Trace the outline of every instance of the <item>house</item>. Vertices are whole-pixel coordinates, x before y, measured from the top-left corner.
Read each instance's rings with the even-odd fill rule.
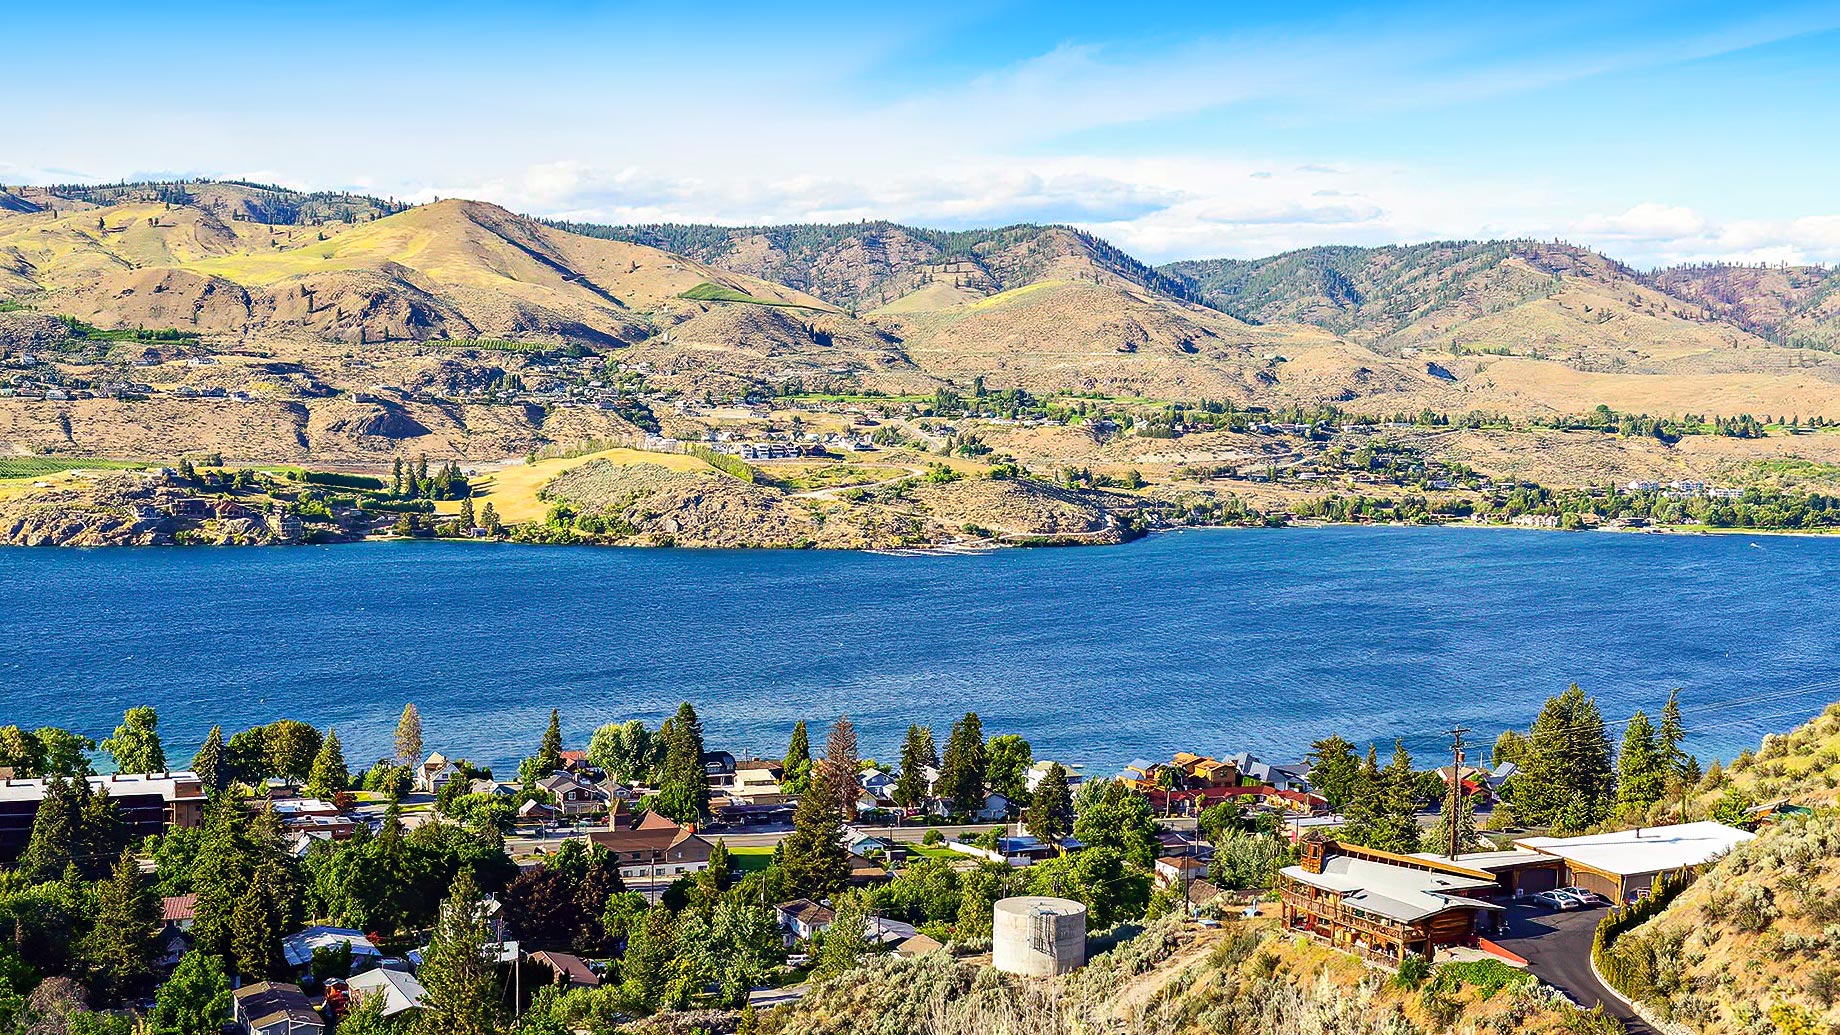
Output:
[[[1272,787],[1279,790],[1310,791],[1308,779],[1308,765],[1303,763],[1280,765],[1267,763],[1247,752],[1239,752],[1224,759],[1237,767],[1242,780]]]
[[[599,987],[602,977],[593,971],[585,961],[576,956],[559,952],[539,951],[530,954],[528,958],[532,962],[550,969],[554,976],[554,983],[566,990]]]
[[[560,814],[565,817],[573,817],[599,814],[607,809],[609,798],[606,792],[569,772],[557,771],[539,782],[538,786],[555,797]]]
[[[1410,953],[1432,959],[1439,946],[1467,943],[1478,931],[1478,919],[1503,908],[1474,896],[1492,891],[1498,886],[1492,874],[1451,864],[1341,844],[1318,835],[1303,840],[1302,862],[1280,870],[1279,886],[1283,929],[1312,936],[1338,949],[1396,966]]]
[[[987,796],[982,806],[972,813],[970,819],[975,822],[1001,822],[1010,816],[1011,804],[1007,797],[999,793],[991,792]],[[953,816],[953,803],[945,799],[934,799],[928,807],[932,814],[943,817]]]
[[[449,760],[438,752],[430,754],[417,771],[414,782],[417,790],[429,794],[438,794],[447,783],[458,775],[458,771]]]
[[[785,943],[788,947],[800,941],[808,941],[829,929],[835,919],[835,913],[830,907],[805,898],[799,898],[775,906],[776,917],[785,937]]]
[[[1127,786],[1139,790],[1146,790],[1157,786],[1158,778],[1163,768],[1162,764],[1139,758],[1126,765],[1119,776],[1119,780]]]
[[[1207,876],[1208,864],[1193,856],[1164,856],[1156,860],[1154,866],[1157,882],[1164,887],[1182,886]]]
[[[93,790],[106,791],[117,810],[126,838],[136,842],[175,827],[187,828],[201,826],[205,799],[202,783],[191,771],[143,774],[113,774],[85,778]],[[27,845],[40,803],[45,799],[47,780],[14,778],[0,779],[0,864],[14,860]]]
[[[1191,909],[1200,909],[1214,904],[1224,893],[1221,889],[1206,879],[1195,879],[1189,881],[1185,889],[1187,901]]]
[[[759,802],[764,798],[778,799],[784,792],[780,782],[784,769],[777,763],[758,761],[739,762],[727,794],[731,799],[740,799],[752,802]]]
[[[162,923],[164,928],[184,932],[189,932],[194,923],[197,897],[195,892],[180,896],[169,896],[162,899]]]
[[[1757,835],[1712,820],[1566,838],[1536,837],[1515,840],[1514,846],[1563,859],[1567,886],[1579,886],[1621,903],[1649,889],[1660,874],[1686,870],[1696,870],[1716,861],[1738,845]]]
[[[948,841],[946,847],[956,852],[974,857],[1007,864],[1013,867],[1025,867],[1058,855],[1078,850],[1084,846],[1070,838],[1062,840],[1058,846],[1027,835],[998,837],[994,850],[970,842],[958,840]]]
[[[635,822],[623,807],[615,807],[609,829],[590,831],[588,837],[593,846],[607,848],[620,861],[622,877],[655,879],[697,872],[707,869],[712,844],[687,827],[657,813],[646,813]]]
[[[233,994],[233,1021],[248,1035],[323,1035],[326,1029],[325,1021],[297,985],[273,982],[260,982],[239,988]]]
[[[1025,788],[1033,793],[1054,762],[1047,760],[1035,761],[1025,773]],[[1076,789],[1085,778],[1079,774],[1080,765],[1063,764],[1062,769],[1067,775],[1067,782],[1070,789]]]
[[[531,800],[518,807],[516,815],[519,820],[543,823],[552,822],[561,816],[561,811],[558,807],[542,802]]]
[[[1492,893],[1479,893],[1498,901],[1510,901],[1559,887],[1562,883],[1562,861],[1555,857],[1529,849],[1480,851],[1460,853],[1454,858],[1438,851],[1415,853],[1414,858],[1437,862],[1447,862],[1469,869],[1489,873],[1496,879],[1497,887]]]
[[[888,773],[880,770],[867,770],[858,774],[858,782],[861,788],[879,802],[891,801],[898,780]]]
[[[726,790],[733,786],[737,768],[736,760],[731,753],[724,751],[705,751],[702,755],[702,760],[709,787],[713,790]]]
[[[427,991],[413,974],[393,969],[377,968],[357,975],[347,981],[347,993],[354,1006],[374,996],[382,996],[382,1017],[392,1017],[423,1006]]]
[[[310,968],[314,952],[318,950],[336,951],[340,945],[349,945],[352,961],[351,972],[355,973],[367,969],[383,958],[382,952],[360,931],[317,925],[285,937],[282,943],[283,957],[291,968],[303,972]]]
[[[872,914],[865,919],[865,937],[871,943],[881,945],[899,945],[918,935],[917,929],[910,924]]]

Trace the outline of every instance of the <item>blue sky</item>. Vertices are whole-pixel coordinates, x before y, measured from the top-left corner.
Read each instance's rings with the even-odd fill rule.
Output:
[[[778,5],[525,4],[253,5],[197,0],[182,13],[103,0],[74,9],[32,4],[12,13],[0,49],[6,117],[0,125],[0,181],[44,182],[184,175],[249,178],[410,198],[473,196],[531,213],[615,222],[667,220],[743,223],[884,218],[947,227],[1053,220],[1085,225],[1148,259],[1262,255],[1305,245],[1524,235],[1586,242],[1641,266],[1707,259],[1840,262],[1840,103],[1840,4],[1560,3],[1495,5],[1231,3],[1178,7],[1082,4]]]

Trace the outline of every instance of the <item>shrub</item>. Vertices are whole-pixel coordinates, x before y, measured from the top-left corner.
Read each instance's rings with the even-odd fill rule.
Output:
[[[1423,985],[1430,973],[1430,961],[1424,956],[1414,953],[1410,953],[1405,956],[1392,980],[1397,987],[1408,989],[1416,989]]]

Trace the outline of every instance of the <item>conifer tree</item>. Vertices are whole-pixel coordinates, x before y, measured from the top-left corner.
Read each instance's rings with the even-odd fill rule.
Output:
[[[132,850],[123,851],[109,879],[97,885],[93,910],[94,924],[79,946],[79,954],[91,976],[90,984],[102,997],[115,1000],[143,989],[151,977],[150,961],[154,958],[154,942],[160,926],[158,904]]]
[[[1030,834],[1046,844],[1057,844],[1071,833],[1075,816],[1066,770],[1058,763],[1050,763],[1034,791],[1025,816],[1025,824]]]
[[[1461,795],[1456,819],[1458,852],[1463,853],[1473,851],[1484,845],[1477,830],[1472,799],[1467,795]],[[1448,853],[1450,844],[1450,804],[1447,799],[1441,807],[1437,823],[1425,833],[1421,850],[1444,855]]]
[[[938,761],[930,727],[918,725],[910,725],[903,743],[899,774],[893,794],[896,803],[908,808],[918,807],[924,802],[928,789],[926,769],[937,769]]]
[[[459,514],[459,522],[463,530],[477,527],[477,521],[472,500],[469,496],[462,498]]]
[[[1341,737],[1333,735],[1314,743],[1308,757],[1311,767],[1308,776],[1312,787],[1323,795],[1332,811],[1341,814],[1353,800],[1361,775],[1361,764],[1352,744]]]
[[[793,821],[794,829],[781,843],[780,865],[792,894],[816,899],[835,894],[847,886],[849,875],[848,854],[842,843],[842,828],[847,816],[840,804],[846,800],[844,788],[840,787],[840,767],[832,764],[828,754],[825,763],[814,767],[809,787],[799,798]],[[852,772],[847,777],[850,788],[855,786]]]
[[[350,783],[350,773],[335,729],[330,729],[314,761],[308,783],[308,791],[316,797],[329,799],[348,788]]]
[[[943,758],[941,775],[937,789],[939,796],[950,801],[953,812],[961,816],[972,815],[983,807],[985,800],[987,758],[981,722],[976,712],[968,712],[952,729]]]
[[[859,797],[858,769],[858,742],[854,727],[847,715],[839,717],[829,731],[823,763],[837,798],[836,808],[846,823],[855,815],[855,804]]]
[[[492,535],[498,535],[502,527],[500,520],[493,503],[489,499],[482,509],[480,517],[480,526],[484,528]]]
[[[1549,699],[1529,732],[1526,755],[1513,782],[1516,816],[1521,822],[1535,826],[1553,825],[1563,811],[1578,823],[1572,829],[1585,829],[1605,817],[1616,793],[1610,739],[1596,704],[1574,683],[1564,693]]]
[[[427,993],[411,1027],[412,1035],[494,1035],[498,997],[493,964],[486,958],[487,930],[479,905],[480,893],[469,868],[462,867],[449,887],[418,976]]]
[[[665,740],[665,754],[654,811],[683,823],[694,823],[709,812],[709,791],[707,773],[703,761],[702,726],[692,706],[686,701],[674,717],[666,722],[659,735]]]
[[[562,738],[560,728],[559,709],[553,708],[538,751],[532,761],[532,768],[538,781],[562,768]]]
[[[396,758],[398,763],[412,768],[421,765],[424,760],[423,750],[424,746],[422,724],[419,712],[413,703],[407,703],[404,707],[395,733]]]
[[[228,769],[225,763],[223,734],[220,726],[214,725],[192,761],[192,768],[208,795],[213,795],[224,790],[229,781]]]
[[[1670,692],[1661,714],[1658,736],[1665,763],[1677,774],[1684,774],[1688,758],[1681,746],[1685,736],[1679,701],[1680,688],[1674,688]]]
[[[800,720],[795,725],[783,764],[782,783],[787,793],[796,796],[802,794],[808,786],[812,763],[807,725],[805,721]]]
[[[1672,765],[1665,746],[1645,712],[1638,710],[1628,723],[1618,758],[1617,769],[1618,803],[1620,807],[1641,811],[1646,809],[1661,799]]]

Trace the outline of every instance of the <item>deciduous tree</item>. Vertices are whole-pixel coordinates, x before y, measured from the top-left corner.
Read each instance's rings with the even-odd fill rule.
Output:
[[[112,736],[103,741],[99,747],[113,757],[117,772],[132,774],[163,773],[167,771],[167,763],[158,732],[158,719],[156,709],[145,705],[129,708]]]

